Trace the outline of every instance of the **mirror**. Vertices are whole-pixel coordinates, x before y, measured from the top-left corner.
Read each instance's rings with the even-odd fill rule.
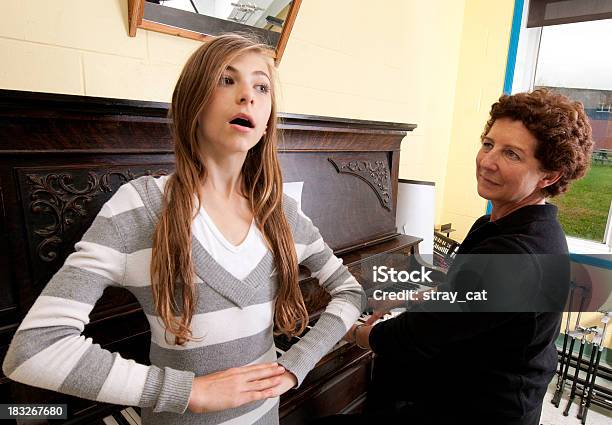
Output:
[[[254,34],[270,47],[270,55],[274,57],[278,66],[302,0],[142,0],[128,0],[129,36],[135,36],[137,28],[141,28],[203,41],[226,32],[244,32]]]

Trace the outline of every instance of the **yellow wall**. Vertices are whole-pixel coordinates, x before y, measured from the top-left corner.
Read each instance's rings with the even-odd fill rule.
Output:
[[[421,0],[387,0],[381,3],[362,0],[304,0],[280,67],[281,88],[280,110],[287,112],[400,122],[417,123],[419,127],[403,141],[400,169],[400,178],[436,181],[436,222],[452,220],[461,235],[474,218],[482,213],[485,204],[474,195],[473,153],[489,105],[501,91],[512,12],[513,0],[439,0],[426,2]],[[127,0],[56,0],[52,2],[33,0],[4,0],[0,22],[0,88],[168,102],[182,65],[199,42],[138,29],[136,38],[127,37]]]
[[[502,94],[513,12],[514,0],[467,0],[466,4],[461,42],[460,59],[454,103],[450,148],[443,199],[442,222],[452,222],[457,231],[451,235],[454,239],[462,240],[473,222],[485,212],[487,202],[476,193],[475,166],[475,158],[480,142],[480,137],[491,106]]]
[[[440,0],[433,2],[397,0],[383,2],[306,0],[302,5],[285,54],[280,66],[283,110],[300,113],[386,121],[415,123],[419,126],[403,140],[400,162],[400,178],[435,181],[438,215],[441,208],[451,130],[454,98],[459,60],[459,48],[463,23],[464,0]]]
[[[36,91],[136,99],[166,101],[179,72],[180,64],[197,44],[188,40],[171,40],[158,34],[141,32],[134,38],[127,37],[127,0],[71,0],[49,1],[25,0],[4,0],[0,22],[0,59],[3,65],[0,71],[0,84],[2,88]]]

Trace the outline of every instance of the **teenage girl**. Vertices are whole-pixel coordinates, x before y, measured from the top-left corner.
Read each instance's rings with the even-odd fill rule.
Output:
[[[142,177],[123,185],[103,208],[63,266],[45,288],[17,330],[2,366],[5,375],[16,381],[97,401],[142,407],[142,424],[278,424],[278,396],[299,384],[322,356],[347,332],[365,306],[364,291],[322,239],[316,227],[282,191],[282,178],[276,150],[277,141],[274,67],[261,45],[239,35],[226,35],[204,44],[188,59],[172,96],[171,114],[177,171],[165,178]],[[140,302],[151,327],[150,367],[103,349],[82,333],[94,305],[108,285],[127,288]],[[306,266],[333,298],[315,326],[277,361],[272,330],[291,335],[303,333],[309,318],[298,283],[298,263]]]

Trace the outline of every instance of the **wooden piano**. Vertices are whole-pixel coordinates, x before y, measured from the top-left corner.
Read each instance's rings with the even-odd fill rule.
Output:
[[[167,115],[169,104],[0,90],[0,199],[1,205],[0,238],[0,362],[4,357],[9,343],[21,320],[52,275],[57,271],[107,199],[126,181],[145,174],[165,174],[173,171],[173,155]],[[371,284],[365,265],[393,252],[408,256],[416,254],[420,239],[395,233],[395,221],[400,145],[402,139],[415,125],[286,114],[281,114],[279,152],[285,182],[303,182],[301,207],[318,227],[325,240],[367,290]],[[298,390],[292,390],[281,398],[280,414],[282,424],[302,424],[317,416],[359,410],[363,403],[369,378],[372,353],[350,344],[341,344],[323,358]],[[119,288],[109,288],[96,304],[84,333],[105,348],[147,364],[150,336],[148,325],[139,305],[130,293]],[[67,403],[69,412],[66,424],[102,423],[103,418],[121,411],[122,406],[108,405],[22,385],[0,376],[0,399],[2,403]],[[316,319],[329,298],[303,269],[300,283],[312,320]],[[278,340],[278,346],[292,342]]]

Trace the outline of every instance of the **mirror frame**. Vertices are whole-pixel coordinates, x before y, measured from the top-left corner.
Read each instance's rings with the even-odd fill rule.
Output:
[[[178,27],[170,23],[182,17],[188,17],[192,24],[197,24],[201,29],[203,22],[210,20],[225,21],[217,18],[210,17],[176,9],[172,9],[173,20],[165,18],[161,16],[156,20],[151,20],[144,18],[145,0],[128,0],[128,13],[129,37],[135,37],[137,28],[141,28],[162,33],[178,36],[201,41],[205,41],[215,37],[189,28],[189,22],[183,27]],[[301,4],[301,0],[292,0],[291,6],[279,37],[278,43],[275,49],[269,49],[270,56],[274,58],[277,66],[280,62],[295,20]],[[154,7],[158,5],[148,3],[149,7]],[[231,25],[231,21],[226,22]],[[230,28],[227,32],[231,32]]]

